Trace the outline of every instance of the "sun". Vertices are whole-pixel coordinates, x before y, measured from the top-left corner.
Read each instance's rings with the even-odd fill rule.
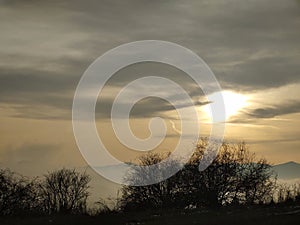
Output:
[[[227,120],[231,117],[238,114],[240,110],[248,105],[247,99],[248,101],[248,99],[246,95],[244,95],[230,91],[222,91],[221,93],[223,97],[225,108],[225,119]],[[211,107],[214,103],[213,99],[216,99],[220,92],[218,93],[214,93],[209,96],[208,99],[212,99],[212,103],[209,104],[204,107],[203,111],[212,119],[211,116]]]

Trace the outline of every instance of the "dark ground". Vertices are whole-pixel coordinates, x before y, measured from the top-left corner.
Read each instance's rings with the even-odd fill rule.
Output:
[[[120,224],[125,225],[186,225],[194,224],[213,225],[265,225],[273,224],[278,225],[280,224],[285,225],[300,224],[300,206],[287,207],[281,206],[282,207],[252,208],[234,209],[204,210],[198,210],[178,211],[178,210],[154,212],[145,212],[109,214],[96,216],[60,215],[53,216],[35,217],[24,216],[22,217],[8,217],[0,218],[0,224],[4,225],[74,225],[84,224],[91,225],[97,224],[106,225],[116,225]]]

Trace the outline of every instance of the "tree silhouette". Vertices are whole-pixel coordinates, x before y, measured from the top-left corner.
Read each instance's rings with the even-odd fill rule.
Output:
[[[206,170],[199,172],[198,166],[203,157],[204,151],[207,144],[207,139],[202,139],[190,160],[181,171],[172,177],[159,183],[146,186],[123,186],[122,191],[122,210],[129,210],[141,208],[155,209],[160,208],[216,207],[227,205],[239,204],[240,205],[265,203],[272,201],[272,193],[275,183],[273,173],[270,166],[265,159],[256,159],[255,155],[249,151],[245,143],[233,144],[223,143],[220,149],[218,156]],[[152,153],[144,156],[140,159],[140,165],[150,165],[160,161],[167,156]],[[127,177],[128,182],[137,179],[148,179],[148,177],[154,175],[138,169],[134,169]],[[174,162],[158,171],[156,175],[162,174],[172,167],[177,166],[180,161],[174,160]]]
[[[36,191],[36,181],[30,181],[21,176],[19,176],[9,170],[0,170],[0,215],[4,215],[25,214],[38,210],[38,195]]]
[[[142,186],[123,186],[122,191],[122,196],[120,205],[123,210],[131,210],[141,208],[147,209],[156,208],[162,208],[167,207],[174,204],[176,200],[176,195],[177,191],[176,180],[175,176],[158,183],[152,185]],[[178,166],[178,162],[175,160],[167,163],[163,169],[157,167],[154,171],[146,168],[137,168],[131,171],[126,178],[128,182],[133,184],[138,180],[142,180],[151,179],[153,176],[158,177],[163,177],[165,172],[170,169]],[[169,153],[166,154],[150,153],[139,158],[139,165],[145,166],[149,166],[155,164],[159,162],[163,159],[169,156]]]
[[[188,191],[191,195],[196,197],[196,201],[190,203],[196,206],[205,206],[216,207],[224,205],[237,204],[256,204],[271,201],[273,188],[275,186],[275,182],[271,165],[269,165],[265,159],[256,159],[255,155],[249,151],[244,142],[237,144],[233,144],[223,143],[218,155],[212,163],[206,170],[197,173],[198,165],[202,157],[196,157],[187,166],[185,170],[188,170],[190,176],[184,175],[185,179],[184,181],[189,183],[191,188]],[[203,155],[203,146],[198,146],[197,148],[196,155],[199,156]]]
[[[88,195],[89,195],[88,190],[89,187],[88,184],[90,181],[90,177],[86,174],[80,174],[74,170],[66,169],[62,169],[45,175],[45,179],[40,185],[40,194],[43,203],[44,211],[48,213],[84,213],[86,210],[86,203]]]

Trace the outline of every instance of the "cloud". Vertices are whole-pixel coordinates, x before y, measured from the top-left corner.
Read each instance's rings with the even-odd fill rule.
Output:
[[[300,101],[293,101],[289,102],[286,102],[282,104],[276,105],[270,107],[260,108],[254,109],[246,113],[248,115],[251,117],[258,118],[274,118],[274,117],[283,115],[295,113],[299,113],[300,111]]]
[[[138,0],[119,1],[97,0],[81,1],[60,1],[15,0],[1,2],[0,17],[0,29],[4,31],[0,37],[0,103],[9,105],[18,111],[18,116],[35,118],[66,118],[70,113],[73,95],[80,77],[91,62],[106,51],[123,43],[144,39],[159,39],[175,42],[191,49],[203,57],[215,73],[222,86],[227,89],[255,92],[263,89],[283,86],[292,83],[300,82],[299,69],[299,41],[300,37],[299,24],[299,1],[264,0],[246,1],[242,2],[237,0],[223,1],[154,1]],[[112,81],[109,86],[120,86],[137,76],[133,73],[139,70],[131,69],[121,77]],[[201,96],[201,91],[191,88],[192,81],[174,76],[177,82],[186,87],[195,98]],[[25,109],[35,108],[51,110],[54,114],[58,111],[66,111],[50,117],[42,111],[35,114]],[[148,67],[147,74],[152,74],[158,71]],[[170,77],[174,71],[170,69],[165,75]]]
[[[73,95],[80,77],[76,76],[77,80],[72,76],[70,71],[66,71],[66,75],[59,72],[55,73],[39,70],[29,69],[17,71],[14,69],[4,71],[0,78],[0,101],[2,104],[2,108],[9,107],[16,112],[11,116],[24,118],[47,119],[71,119],[71,114]],[[146,63],[126,67],[118,72],[109,80],[101,93],[101,97],[98,102],[96,112],[99,118],[109,118],[113,101],[120,90],[128,83],[142,76],[163,76],[176,82],[187,91],[197,106],[208,104],[204,99],[200,101],[199,99],[204,97],[200,88],[195,85],[194,81],[181,71],[173,67],[158,63]],[[149,117],[163,113],[175,109],[168,103],[157,98],[150,101],[147,99],[141,102],[132,111],[132,116],[137,117]],[[170,97],[179,103],[179,108],[186,107],[184,100],[184,95],[177,94]],[[161,91],[167,93],[167,87],[163,87]],[[157,84],[152,84],[154,89]],[[145,87],[141,87],[141,92]],[[148,86],[151,84],[145,84]]]
[[[260,89],[264,89],[268,88],[285,86],[292,83],[296,83],[300,82],[300,69],[298,65],[299,60],[300,60],[299,56],[295,56],[291,55],[287,56],[275,54],[271,56],[261,56],[258,58],[251,58],[244,61],[236,63],[236,65],[233,65],[231,71],[226,72],[222,80],[223,86],[228,87],[231,89],[235,89],[234,85],[238,85],[242,89],[249,91],[256,91]]]
[[[249,124],[258,122],[257,121],[257,119],[270,119],[278,117],[296,113],[300,113],[300,101],[294,100],[289,100],[291,101],[287,101],[267,106],[264,107],[252,108],[245,109],[237,115],[232,117],[228,122],[229,123],[249,123]]]

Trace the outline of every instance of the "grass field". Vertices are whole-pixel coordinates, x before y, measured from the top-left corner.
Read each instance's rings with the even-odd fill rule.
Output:
[[[83,224],[92,225],[96,224],[107,225],[116,225],[120,224],[125,225],[187,225],[191,224],[216,225],[266,225],[273,224],[277,225],[282,224],[286,225],[293,224],[300,224],[300,207],[294,207],[258,208],[228,209],[210,210],[196,210],[180,211],[176,210],[170,211],[145,212],[108,214],[96,216],[80,216],[62,215],[38,217],[5,217],[0,219],[0,225],[7,225],[66,225],[70,224],[75,225]]]

